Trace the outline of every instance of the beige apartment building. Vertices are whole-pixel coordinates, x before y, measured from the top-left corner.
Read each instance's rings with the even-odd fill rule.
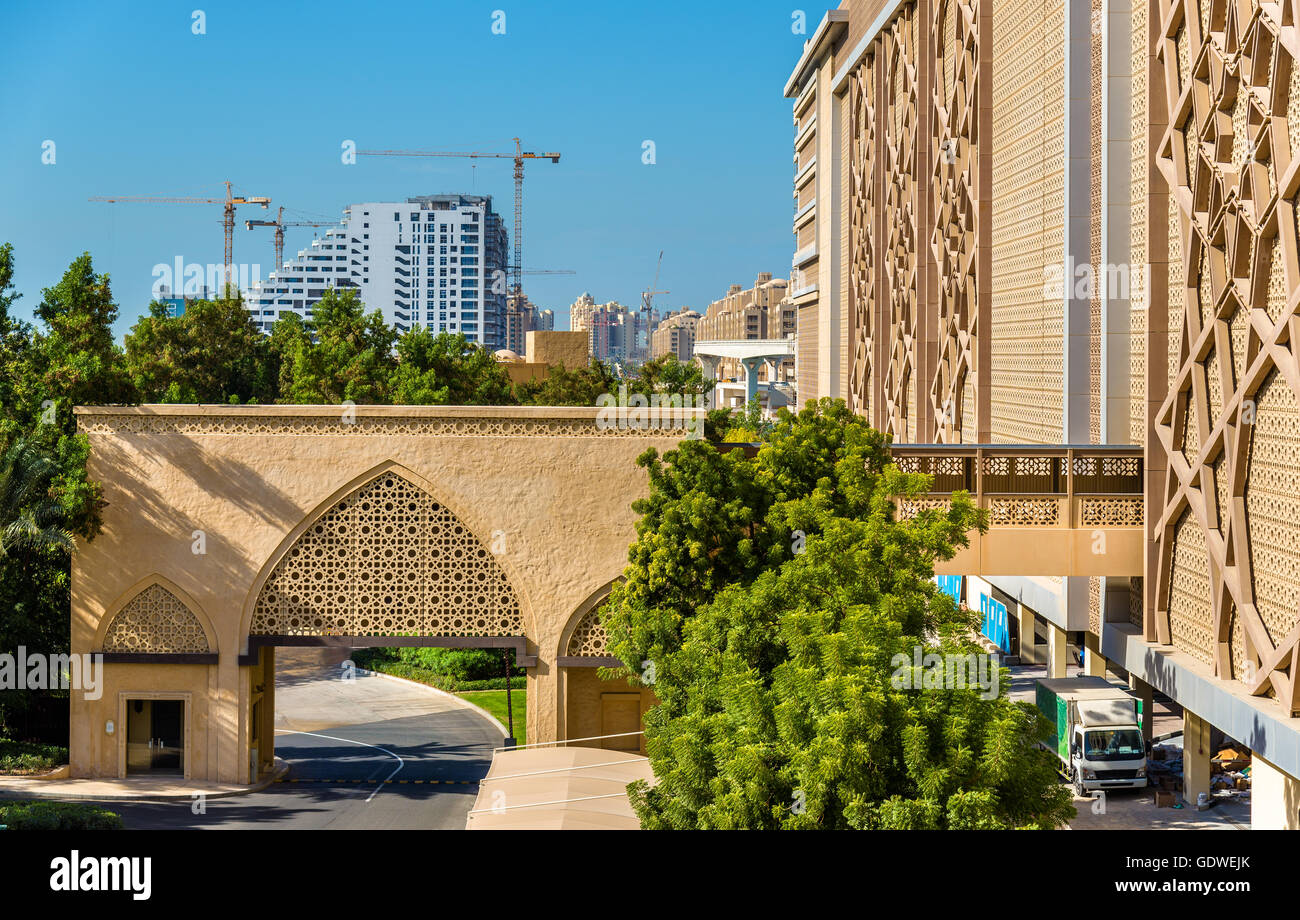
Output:
[[[798,310],[798,398],[841,397],[900,443],[964,445],[1139,445],[1142,457],[1113,461],[1115,473],[1140,474],[1143,495],[1110,506],[1146,530],[1141,577],[990,577],[984,588],[1010,609],[1023,658],[1040,654],[1033,634],[1047,632],[1049,670],[1064,666],[1067,645],[1084,646],[1090,673],[1108,666],[1145,695],[1154,686],[1186,709],[1186,798],[1209,789],[1209,746],[1216,729],[1254,750],[1253,822],[1257,828],[1300,826],[1300,376],[1292,342],[1300,305],[1296,196],[1300,183],[1300,36],[1291,4],[1178,0],[848,0],[820,19],[784,89],[793,106],[795,214],[791,296]],[[1023,491],[1016,500],[1021,527],[1048,526],[1028,512],[1041,500]],[[973,463],[1018,462],[968,451]]]
[[[651,337],[651,357],[657,359],[671,354],[684,363],[692,360],[696,326],[701,318],[700,312],[686,308],[669,314],[657,325]]]
[[[725,297],[711,303],[695,327],[695,341],[729,341],[774,339],[785,338],[794,334],[796,321],[795,308],[788,298],[789,284],[787,280],[773,277],[771,272],[758,273],[752,288],[744,289],[738,284],[731,284]],[[737,359],[722,359],[718,372],[723,376],[734,379],[743,374]]]

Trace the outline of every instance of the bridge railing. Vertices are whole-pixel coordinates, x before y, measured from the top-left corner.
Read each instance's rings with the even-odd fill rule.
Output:
[[[909,517],[924,509],[946,507],[954,491],[967,490],[979,506],[989,512],[989,527],[1098,528],[1143,526],[1143,448],[1129,445],[958,445],[896,444],[891,447],[892,460],[905,472],[925,473],[933,478],[933,489],[924,498],[899,501],[899,515]]]

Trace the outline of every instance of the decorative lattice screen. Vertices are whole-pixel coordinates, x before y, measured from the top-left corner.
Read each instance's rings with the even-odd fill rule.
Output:
[[[171,654],[211,652],[203,627],[193,612],[173,593],[161,585],[154,583],[142,590],[115,615],[105,635],[103,651],[113,653]]]
[[[570,639],[567,648],[567,655],[573,657],[604,657],[608,655],[607,646],[607,633],[599,619],[598,609],[593,609],[583,616]]]
[[[523,636],[521,605],[496,558],[463,523],[425,491],[394,472],[385,473],[340,501],[307,530],[276,566],[256,601],[250,635],[448,636]]]

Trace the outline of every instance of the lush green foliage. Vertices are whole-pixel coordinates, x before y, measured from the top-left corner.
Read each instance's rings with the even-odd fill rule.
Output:
[[[979,689],[911,689],[896,680],[900,660],[911,662],[914,650],[973,655],[977,619],[935,588],[933,562],[950,556],[982,522],[969,496],[958,494],[947,512],[928,511],[910,520],[895,520],[893,499],[924,494],[929,481],[891,467],[883,438],[838,402],[824,401],[795,415],[783,412],[755,458],[687,442],[661,460],[652,453],[642,458],[650,472],[651,494],[635,506],[642,516],[623,586],[616,588],[602,615],[614,655],[636,667],[631,680],[651,683],[661,702],[646,717],[647,747],[658,783],[633,789],[633,802],[646,828],[947,828],[1055,826],[1070,815],[1069,792],[1057,784],[1051,756],[1035,747],[1047,727],[1032,707],[995,696],[984,700]]]
[[[330,288],[314,307],[312,319],[302,324],[295,315],[276,323],[271,345],[281,360],[280,385],[281,402],[292,404],[387,404],[396,362],[393,352],[397,333],[384,322],[381,311],[366,313],[357,291]]]
[[[68,750],[66,746],[14,741],[0,738],[0,774],[7,775],[44,773],[68,762]]]
[[[189,302],[182,316],[168,317],[166,304],[153,303],[148,314],[135,323],[125,342],[126,366],[140,401],[155,403],[259,403],[275,401],[278,385],[278,358],[241,300],[237,297],[227,300]]]
[[[525,672],[513,664],[514,658],[513,650],[491,649],[423,647],[401,647],[397,648],[375,648],[354,650],[353,659],[359,667],[372,668],[388,663],[397,663],[447,679],[447,687],[473,682],[505,678],[505,656],[509,657],[512,666],[510,674],[521,679]]]
[[[42,830],[46,831],[91,830],[123,830],[123,822],[117,813],[93,804],[38,801],[24,802],[0,802],[0,825],[5,825],[10,830]]]
[[[441,333],[435,336],[428,328],[421,327],[400,337],[397,342],[397,364],[391,386],[392,403],[403,405],[500,405],[514,402],[509,375],[491,352],[471,342],[462,334]]]

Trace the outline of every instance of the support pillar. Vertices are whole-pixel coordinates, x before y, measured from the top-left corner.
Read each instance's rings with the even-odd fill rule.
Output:
[[[741,360],[746,376],[746,406],[757,397],[758,389],[758,369],[765,363],[763,358],[751,358]]]
[[[1090,632],[1085,632],[1084,669],[1086,676],[1106,677],[1107,662],[1100,652],[1100,640],[1098,636]]]
[[[1152,742],[1154,733],[1154,695],[1153,686],[1130,672],[1129,677],[1129,687],[1131,692],[1138,697],[1141,702],[1142,712],[1142,721],[1141,726],[1145,742]]]
[[[1300,780],[1292,777],[1254,753],[1252,757],[1251,776],[1251,830],[1300,830]]]
[[[1211,725],[1186,709],[1184,715],[1183,770],[1183,798],[1188,804],[1195,805],[1199,792],[1209,794],[1211,790],[1211,759],[1213,755],[1210,735]]]
[[[1065,678],[1067,674],[1067,635],[1066,631],[1050,621],[1047,623],[1048,629],[1048,645],[1046,677],[1050,679]]]
[[[1033,664],[1038,662],[1038,657],[1035,639],[1036,619],[1034,613],[1022,603],[1016,603],[1016,614],[1020,639],[1020,660],[1022,664]]]

